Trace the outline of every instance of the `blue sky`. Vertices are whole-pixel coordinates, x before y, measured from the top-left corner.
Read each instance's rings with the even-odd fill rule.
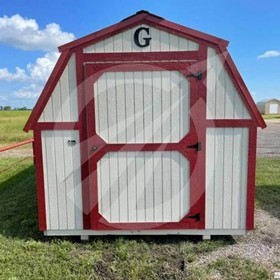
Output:
[[[11,0],[9,1],[1,1],[0,10],[0,106],[10,105],[14,107],[33,107],[58,57],[57,46],[101,29],[117,22],[139,10],[147,10],[168,20],[226,39],[230,41],[229,50],[244,80],[256,101],[266,98],[280,98],[280,0],[270,0],[264,1],[254,0],[231,0],[193,1],[179,0],[165,1],[137,0],[102,1],[68,0],[44,1],[22,0]]]

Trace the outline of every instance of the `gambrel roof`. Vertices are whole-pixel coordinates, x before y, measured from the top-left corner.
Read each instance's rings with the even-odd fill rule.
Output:
[[[191,40],[197,43],[205,45],[216,49],[222,59],[224,64],[228,71],[236,87],[256,126],[264,128],[266,125],[258,110],[256,105],[252,98],[227,49],[228,44],[229,42],[223,39],[174,23],[152,14],[146,11],[140,11],[134,15],[125,19],[118,23],[106,28],[91,34],[59,47],[61,55],[36,104],[23,130],[27,132],[31,129],[34,129],[35,124],[37,123],[48,101],[66,66],[72,54],[76,52],[81,51],[88,46],[111,37],[119,33],[134,27],[140,24],[146,24],[159,29]]]

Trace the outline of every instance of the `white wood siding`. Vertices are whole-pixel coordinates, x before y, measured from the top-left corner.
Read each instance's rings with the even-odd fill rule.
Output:
[[[207,128],[206,141],[206,229],[245,229],[246,215],[247,174],[248,154],[248,128]]]
[[[79,131],[58,131],[42,131],[42,147],[44,171],[44,181],[45,191],[46,209],[47,229],[55,230],[56,229],[82,229],[83,225],[82,206],[81,180],[80,161]],[[69,140],[76,140],[77,144],[75,145],[70,145],[66,142]]]
[[[73,122],[78,121],[78,112],[77,91],[76,72],[75,55],[73,54],[70,59],[48,102],[43,111],[39,119],[39,122]]]
[[[89,46],[84,49],[84,53],[99,53],[134,52],[172,51],[187,51],[198,50],[198,45],[197,43],[164,31],[143,24],[123,32],[104,40]],[[141,48],[136,45],[134,41],[134,32],[140,27],[150,27],[150,35],[147,35],[145,31],[140,33],[140,43],[144,44],[143,38],[147,38],[151,37],[150,46]]]
[[[206,106],[207,110],[207,119],[251,119],[250,115],[246,107],[239,94],[226,70],[223,65],[221,59],[213,48],[208,48],[207,75],[207,102]]]
[[[96,121],[96,132],[108,143],[175,143],[181,140],[189,131],[189,82],[178,71],[146,71],[144,72],[112,72],[104,73],[94,85]]]
[[[189,211],[190,190],[189,181],[189,163],[187,159],[178,152],[109,152],[98,163],[98,193],[99,213],[110,222],[179,222]]]

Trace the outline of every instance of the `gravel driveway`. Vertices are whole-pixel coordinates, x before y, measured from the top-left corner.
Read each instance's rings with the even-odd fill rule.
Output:
[[[264,129],[259,128],[258,130],[257,147],[257,155],[260,156],[276,157],[280,157],[280,119],[275,119],[277,120],[266,120],[267,127]]]

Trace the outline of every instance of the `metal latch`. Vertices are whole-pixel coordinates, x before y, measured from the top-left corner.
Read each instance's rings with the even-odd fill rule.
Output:
[[[70,145],[76,145],[76,140],[69,140],[66,142]]]
[[[189,77],[193,77],[197,79],[198,80],[202,80],[202,72],[198,71],[198,72],[194,74],[192,73],[186,76]]]
[[[201,142],[198,142],[195,144],[187,146],[187,148],[196,149],[197,151],[201,151]]]
[[[200,221],[201,217],[201,215],[202,214],[198,213],[191,216],[189,216],[186,218],[197,220],[195,221]]]

